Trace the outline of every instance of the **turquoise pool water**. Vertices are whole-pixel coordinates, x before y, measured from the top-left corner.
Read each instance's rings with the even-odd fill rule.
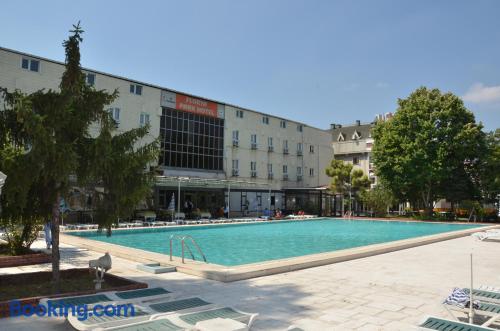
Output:
[[[324,219],[320,220],[240,224],[228,224],[209,226],[170,228],[157,228],[114,231],[111,237],[106,237],[104,233],[100,234],[95,231],[88,231],[70,234],[77,236],[165,254],[169,254],[169,239],[172,234],[185,235],[191,235],[201,247],[207,258],[208,262],[228,266],[232,266],[332,251],[416,237],[479,227],[478,225],[413,222],[395,222],[358,220],[354,221],[335,219]],[[174,242],[174,255],[181,256],[180,243]],[[194,247],[193,252],[198,260]],[[185,256],[189,258],[187,251]]]

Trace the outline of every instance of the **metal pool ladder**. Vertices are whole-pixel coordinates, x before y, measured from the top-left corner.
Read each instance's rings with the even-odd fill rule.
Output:
[[[205,263],[208,263],[206,257],[199,246],[194,239],[194,238],[189,235],[184,235],[180,236],[175,234],[170,236],[170,261],[172,261],[173,260],[172,256],[173,248],[173,239],[177,239],[181,241],[182,253],[182,263],[185,263],[184,258],[185,249],[186,247],[191,256],[193,260],[196,260],[194,255],[191,250],[189,246],[185,243],[186,239],[190,241],[194,245],[201,256],[202,256]]]

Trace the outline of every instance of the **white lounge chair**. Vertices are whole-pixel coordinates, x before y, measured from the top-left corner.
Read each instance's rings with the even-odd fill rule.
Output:
[[[179,213],[175,213],[174,218],[175,219],[180,219],[184,220],[186,218],[185,213],[181,212],[177,212]]]
[[[220,307],[196,297],[189,298],[166,298],[163,300],[156,300],[152,303],[151,300],[140,302],[124,301],[113,303],[122,307],[130,307],[128,311],[122,310],[121,315],[117,314],[114,316],[90,316],[84,320],[79,320],[77,316],[68,315],[68,321],[75,329],[84,331],[89,330],[99,330],[118,329],[125,326],[137,325],[161,317],[166,317],[175,314],[184,314],[196,312],[203,310],[215,309]]]
[[[208,212],[201,212],[200,214],[200,218],[203,219],[208,219],[212,218],[212,215]]]
[[[418,326],[419,330],[433,330],[442,331],[447,330],[454,331],[454,330],[461,331],[492,331],[498,329],[493,329],[488,327],[471,324],[459,321],[454,321],[442,318],[435,317],[433,316],[429,316]]]
[[[196,330],[196,326],[205,321],[220,319],[230,319],[238,322],[238,330],[250,330],[258,314],[252,314],[240,311],[233,308],[225,307],[220,307],[202,311],[187,313],[177,312],[169,314],[159,314],[151,316],[148,320],[128,324],[116,327],[104,328],[100,328],[97,330],[125,330],[129,331],[134,330]]]
[[[479,302],[477,307],[473,310],[475,315],[484,316],[486,320],[481,326],[487,326],[500,320],[500,306],[499,304],[483,302]],[[450,315],[452,317],[458,321],[458,317],[453,314],[453,311],[462,313],[468,316],[470,313],[470,308],[458,306],[453,304],[443,303],[444,307]]]
[[[149,288],[125,291],[110,291],[87,295],[52,298],[44,298],[40,300],[40,305],[46,305],[50,302],[51,305],[67,304],[70,305],[79,305],[83,304],[92,305],[98,303],[108,303],[126,300],[131,301],[136,301],[151,300],[157,298],[163,298],[172,296],[171,292],[161,287],[156,287],[152,288]]]
[[[488,240],[499,240],[500,242],[500,231],[488,231],[484,232],[476,232],[470,235],[477,239],[481,241]]]

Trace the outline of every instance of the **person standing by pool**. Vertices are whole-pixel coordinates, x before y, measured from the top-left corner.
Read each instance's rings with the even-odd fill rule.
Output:
[[[225,218],[229,218],[229,209],[227,205],[225,205],[224,208],[224,216]]]
[[[49,222],[44,225],[44,235],[47,249],[50,249],[52,245],[51,228],[51,222]]]

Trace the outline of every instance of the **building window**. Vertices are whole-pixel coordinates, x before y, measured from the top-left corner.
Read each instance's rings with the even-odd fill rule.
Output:
[[[314,145],[313,145],[308,146],[310,147],[310,149],[309,147],[310,153],[314,153]]]
[[[283,152],[284,154],[288,154],[288,140],[284,140],[283,143]]]
[[[85,76],[85,83],[89,86],[94,86],[95,84],[95,74],[91,73],[86,73]]]
[[[310,168],[309,171],[310,178],[311,177],[315,176],[314,175],[314,168]]]
[[[354,165],[358,165],[359,163],[359,158],[357,157],[353,157],[353,163]]]
[[[280,123],[280,127],[282,128],[286,128],[286,121],[285,120],[281,120]]]
[[[21,67],[24,69],[35,72],[39,72],[40,64],[41,63],[37,60],[25,58],[22,58]]]
[[[232,132],[232,136],[233,142],[238,142],[239,140],[239,131],[237,130],[235,130]]]
[[[253,149],[257,149],[257,135],[255,134],[251,134],[251,148]]]
[[[251,167],[251,171],[256,171],[256,161],[251,161],[250,167],[251,165],[250,169]]]
[[[283,165],[283,174],[287,174],[288,173],[288,169],[287,165]]]
[[[161,146],[160,165],[167,167],[208,170],[223,171],[224,167],[224,119],[185,112],[164,107],[162,110],[162,115],[160,119],[160,132]]]
[[[299,125],[301,124],[297,125],[297,131],[299,132],[303,132],[303,125]]]
[[[272,174],[273,172],[273,168],[271,163],[268,163],[267,166],[268,174]]]
[[[263,115],[262,120],[263,123],[268,125],[269,123],[269,117],[265,116],[264,117]]]
[[[273,147],[273,138],[272,137],[268,137],[268,147]]]
[[[239,161],[237,159],[233,159],[232,162],[232,176],[239,176]]]
[[[142,127],[150,123],[150,121],[149,114],[145,113],[141,113],[140,116],[140,126]]]
[[[297,176],[301,176],[302,174],[302,167],[297,167]]]
[[[130,93],[138,95],[142,95],[142,86],[140,85],[134,84],[130,84]]]
[[[243,111],[241,110],[236,110],[236,117],[239,118],[243,118]]]
[[[118,124],[120,123],[120,108],[117,108],[116,107],[108,109],[108,111],[111,115],[112,119]]]
[[[303,149],[303,147],[302,143],[297,143],[297,153],[302,153]]]

